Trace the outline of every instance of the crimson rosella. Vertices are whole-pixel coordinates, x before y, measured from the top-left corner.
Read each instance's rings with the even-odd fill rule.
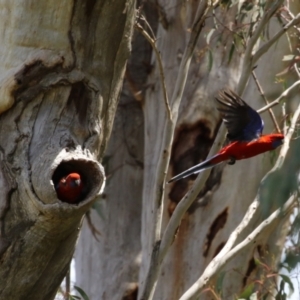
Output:
[[[246,103],[236,94],[230,90],[223,90],[216,99],[219,105],[218,109],[221,113],[224,122],[228,132],[227,137],[230,143],[224,147],[214,156],[187,170],[172,178],[168,183],[184,178],[193,174],[197,174],[203,170],[213,167],[225,161],[229,164],[234,164],[236,160],[246,159],[268,151],[274,150],[283,143],[284,136],[281,134],[274,134],[262,135],[264,123],[259,114]]]
[[[57,194],[58,199],[59,199],[64,202],[73,203],[71,204],[77,203],[81,200],[83,193],[83,183],[80,174],[76,173],[71,173],[66,176],[63,176],[56,185],[55,187]]]

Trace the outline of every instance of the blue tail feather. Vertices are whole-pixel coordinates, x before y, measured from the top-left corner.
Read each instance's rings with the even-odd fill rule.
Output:
[[[193,167],[192,167],[170,179],[168,182],[169,183],[176,181],[189,176],[193,174],[197,174],[204,170],[211,168],[221,163],[222,162],[214,163],[216,164],[211,163],[212,160],[218,156],[220,155],[218,154],[216,155],[205,161],[204,161],[197,165]]]

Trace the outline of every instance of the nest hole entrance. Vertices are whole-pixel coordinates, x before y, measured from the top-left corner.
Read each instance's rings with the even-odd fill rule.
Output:
[[[73,204],[77,204],[83,201],[92,194],[101,183],[99,173],[99,169],[95,166],[95,162],[91,161],[83,160],[71,160],[67,161],[64,161],[59,164],[55,170],[53,174],[52,179],[57,196],[61,201],[66,202]],[[68,182],[71,175],[75,178],[72,183]],[[74,177],[75,175],[78,177]]]

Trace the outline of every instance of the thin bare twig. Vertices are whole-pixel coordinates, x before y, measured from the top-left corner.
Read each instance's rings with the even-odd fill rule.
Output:
[[[67,300],[69,299],[71,290],[71,285],[70,281],[71,273],[70,275],[71,271],[71,266],[69,266],[69,269],[66,275],[65,280],[66,286],[65,288],[64,299]]]
[[[284,117],[283,132],[284,135],[286,135],[288,130],[288,127],[286,119],[286,106],[285,104],[287,103],[283,103],[282,106],[282,114]]]
[[[277,99],[273,101],[269,104],[258,110],[258,113],[261,113],[266,111],[270,108],[279,104],[283,99],[284,98],[288,95],[290,91],[300,84],[300,80],[299,80],[294,83],[281,94]]]
[[[165,84],[165,79],[163,67],[161,58],[159,50],[157,48],[155,40],[150,37],[150,36],[143,28],[139,23],[136,23],[135,26],[143,35],[148,41],[152,47],[155,53],[158,63],[160,72],[161,82],[163,90],[163,94],[166,108],[169,119],[172,120],[172,115],[169,103],[167,92]]]
[[[289,21],[290,21],[295,18],[294,14],[291,12],[288,6],[286,6],[285,13],[286,11],[289,17],[290,17]],[[296,27],[295,28],[298,32],[299,34],[300,32],[300,28]],[[282,16],[284,17],[283,13]],[[288,19],[286,18],[285,18],[286,20]]]
[[[291,124],[287,133],[285,136],[285,142],[281,149],[279,156],[273,169],[279,169],[282,165],[284,161],[287,154],[292,136],[296,128],[296,124],[299,118],[300,114],[300,106],[299,104],[295,112],[291,121]]]
[[[151,38],[155,41],[156,41],[155,35],[152,29],[152,28],[146,18],[141,14],[139,14],[139,19],[140,19],[144,22],[151,34]]]
[[[300,12],[297,16],[288,23],[277,33],[269,40],[264,44],[261,47],[255,54],[253,57],[253,63],[255,64],[262,55],[267,52],[272,45],[289,29],[294,26],[300,23]]]
[[[86,213],[86,218],[87,224],[94,238],[99,242],[98,235],[101,236],[101,233],[96,227],[93,223],[91,217],[91,212],[89,209]]]
[[[240,96],[244,90],[255,62],[253,58],[253,50],[257,42],[261,35],[263,30],[269,21],[270,19],[283,3],[283,0],[277,1],[276,0],[275,4],[273,0],[267,0],[266,5],[265,12],[262,17],[258,23],[254,33],[248,41],[243,63],[241,75],[237,88],[237,92]]]
[[[294,67],[294,69],[297,74],[298,78],[300,78],[300,73],[297,65],[295,62]]]
[[[252,71],[252,75],[260,93],[264,100],[267,106],[269,103],[260,84],[256,75],[253,69]],[[282,132],[281,131],[279,127],[278,123],[273,112],[271,108],[268,109],[270,116],[273,122],[278,133]]]

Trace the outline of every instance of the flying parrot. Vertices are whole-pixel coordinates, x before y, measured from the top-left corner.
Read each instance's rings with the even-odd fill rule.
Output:
[[[80,201],[83,195],[83,188],[84,186],[82,180],[81,175],[77,173],[71,173],[67,175],[62,177],[55,186],[55,187],[57,194],[58,199],[59,199],[64,202],[73,203],[71,204],[77,203]]]
[[[279,146],[283,144],[284,135],[280,134],[274,134],[262,135],[264,123],[259,114],[236,94],[230,90],[222,90],[216,99],[218,103],[218,110],[222,113],[222,118],[228,131],[227,138],[229,140],[229,144],[221,149],[216,155],[185,171],[172,178],[168,183],[184,178],[193,174],[197,174],[206,169],[211,168],[225,161],[232,165],[235,161],[252,157],[262,153],[276,149]]]

